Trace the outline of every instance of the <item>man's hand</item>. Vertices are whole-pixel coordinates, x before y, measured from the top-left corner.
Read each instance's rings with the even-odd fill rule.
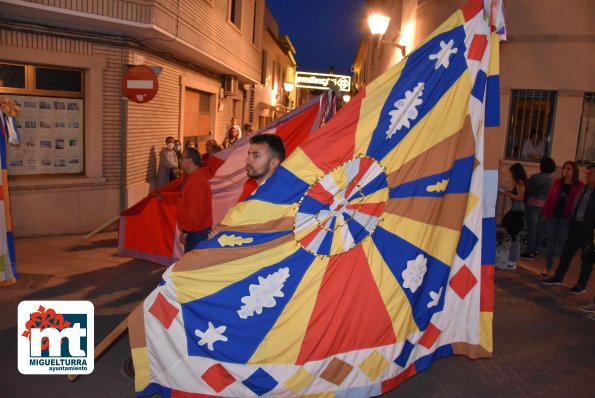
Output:
[[[179,240],[182,245],[185,245],[187,234],[187,233],[182,232],[181,234],[180,232]]]
[[[221,224],[217,224],[212,227],[210,232],[208,235],[208,239],[210,239],[216,235],[220,232],[220,228]]]

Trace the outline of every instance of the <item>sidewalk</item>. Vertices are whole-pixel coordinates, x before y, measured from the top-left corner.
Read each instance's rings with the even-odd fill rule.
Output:
[[[595,323],[576,308],[590,302],[595,292],[593,277],[586,294],[573,296],[566,291],[576,282],[579,263],[573,263],[565,280],[566,287],[541,285],[539,274],[543,267],[543,258],[530,261],[521,260],[516,271],[495,271],[494,354],[490,360],[471,360],[461,357],[451,357],[438,360],[427,370],[413,377],[383,397],[528,397],[591,397],[595,388]],[[23,239],[16,240],[17,266],[21,279],[17,284],[0,289],[0,339],[3,343],[0,353],[0,371],[3,376],[0,397],[98,397],[135,397],[133,381],[126,366],[130,353],[127,335],[120,339],[96,362],[94,372],[70,383],[65,376],[24,376],[17,371],[17,305],[21,300],[42,299],[85,299],[94,302],[96,318],[96,343],[100,342],[157,284],[165,267],[116,255],[117,232],[99,234],[72,252],[65,250],[79,240],[81,236]]]

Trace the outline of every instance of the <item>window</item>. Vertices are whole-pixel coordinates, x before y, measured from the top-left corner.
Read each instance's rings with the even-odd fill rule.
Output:
[[[536,90],[512,90],[511,104],[507,139],[506,158],[531,161],[539,161],[542,156],[549,156],[550,150],[551,138],[557,95],[556,91]]]
[[[238,28],[241,29],[242,6],[242,0],[230,0],[229,6],[230,12],[229,20]]]
[[[26,84],[25,71],[25,65],[0,64],[0,86],[4,87],[25,89]]]
[[[0,63],[0,90],[4,93],[20,93],[28,95],[44,95],[62,97],[79,98],[83,98],[83,71],[79,69],[74,69],[17,64]]]
[[[7,147],[7,166],[10,175],[60,174],[79,174],[83,172],[84,158],[83,109],[84,105],[83,90],[83,70],[54,68],[32,65],[20,65],[0,63],[0,95],[8,97],[20,105],[21,112],[15,119],[20,133],[21,145]]]
[[[267,72],[267,67],[268,59],[266,51],[262,50],[261,70],[261,84],[266,85],[267,76],[268,70]]]
[[[594,132],[595,124],[595,93],[586,93],[584,97],[582,114],[577,148],[576,159],[577,163],[586,165],[595,160],[595,136]]]
[[[256,0],[255,0],[253,6],[253,16],[252,35],[252,43],[255,44],[256,44],[257,21],[257,11],[258,9]]]
[[[274,89],[276,80],[276,74],[277,70],[276,66],[276,62],[277,61],[273,60],[272,67],[272,77],[271,88]]]

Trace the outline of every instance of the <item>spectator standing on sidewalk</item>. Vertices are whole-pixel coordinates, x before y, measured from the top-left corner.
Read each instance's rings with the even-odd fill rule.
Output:
[[[240,137],[240,131],[239,126],[235,125],[232,125],[228,130],[226,136],[226,137],[222,143],[222,147],[225,149],[228,148],[238,141]]]
[[[545,203],[546,197],[550,189],[552,180],[551,175],[556,169],[556,165],[553,159],[549,157],[543,157],[540,162],[540,172],[532,175],[528,181],[527,197],[525,211],[525,219],[527,227],[528,244],[527,251],[521,254],[521,258],[532,259],[538,255],[538,250],[542,240],[542,210]]]
[[[581,269],[578,282],[568,291],[573,294],[580,294],[585,292],[588,281],[590,277],[595,259],[594,244],[595,212],[595,165],[593,162],[585,171],[587,184],[582,189],[575,202],[569,224],[569,229],[567,238],[563,248],[559,263],[554,276],[542,280],[542,283],[549,285],[561,285],[573,257],[576,252],[581,248]]]
[[[512,270],[516,270],[516,264],[520,255],[520,243],[517,238],[518,233],[520,232],[524,224],[524,200],[527,183],[527,178],[526,173],[523,167],[520,163],[515,163],[509,169],[511,177],[515,183],[513,190],[509,192],[503,190],[502,195],[511,199],[512,203],[510,210],[504,216],[502,220],[502,225],[511,238],[511,243],[509,251],[508,263],[497,267],[501,269]]]
[[[172,171],[178,167],[178,159],[176,153],[174,149],[175,138],[170,136],[165,139],[166,146],[161,149],[159,156],[159,164],[157,178],[157,184],[156,188],[159,188],[169,183]]]
[[[177,224],[180,231],[180,241],[184,246],[185,253],[194,249],[197,243],[207,238],[212,225],[212,194],[208,178],[208,168],[201,168],[202,163],[200,153],[194,148],[186,148],[183,153],[181,159],[181,167],[186,175],[182,188],[180,200],[178,201],[177,216]]]
[[[561,174],[561,178],[555,180],[547,195],[543,210],[543,214],[545,222],[547,247],[546,250],[546,269],[541,276],[550,276],[556,254],[560,252],[568,233],[568,224],[571,216],[574,203],[577,196],[584,185],[579,180],[579,171],[575,162],[568,161],[563,164]]]

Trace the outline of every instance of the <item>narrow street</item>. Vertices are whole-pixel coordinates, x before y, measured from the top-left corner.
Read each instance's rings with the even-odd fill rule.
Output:
[[[541,260],[525,261],[515,272],[497,271],[495,284],[494,339],[494,357],[488,360],[471,360],[461,357],[451,357],[438,360],[427,370],[411,378],[384,397],[558,397],[562,396],[589,397],[595,389],[595,347],[594,343],[595,323],[577,307],[589,303],[595,291],[592,281],[586,294],[574,296],[567,292],[577,274],[579,264],[573,264],[564,286],[548,287],[539,283]],[[4,376],[2,397],[37,397],[42,395],[52,397],[134,397],[134,385],[126,362],[130,354],[127,336],[123,336],[96,362],[94,373],[70,383],[65,376],[24,376],[17,371],[17,305],[21,300],[78,299],[90,300],[95,304],[96,343],[102,340],[146,295],[157,283],[164,268],[153,264],[116,256],[117,233],[101,233],[71,252],[66,249],[79,240],[80,236],[21,239],[16,241],[17,259],[22,279],[17,284],[0,289],[0,313],[3,348],[0,354],[0,368]]]

